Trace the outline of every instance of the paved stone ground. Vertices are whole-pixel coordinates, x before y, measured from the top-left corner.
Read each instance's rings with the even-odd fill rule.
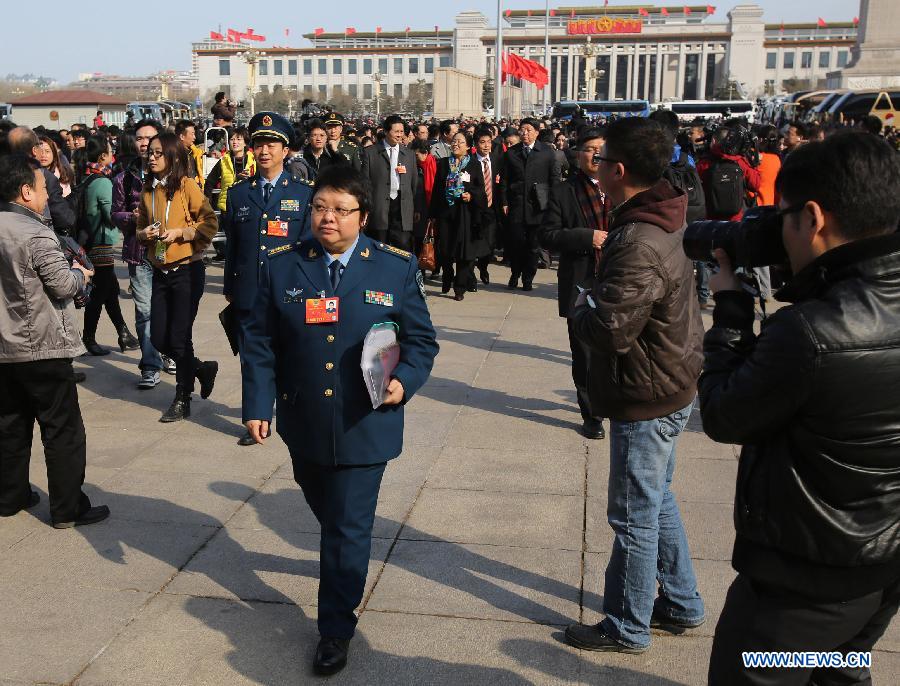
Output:
[[[733,535],[731,513],[736,464],[734,449],[707,440],[695,415],[680,441],[675,484],[710,621],[688,637],[654,636],[652,650],[639,656],[585,654],[563,644],[561,627],[574,620],[597,621],[611,534],[605,521],[608,444],[580,438],[564,323],[556,316],[554,271],[540,271],[535,292],[512,294],[504,288],[509,271],[494,266],[495,284],[459,304],[432,291],[429,301],[442,349],[430,382],[408,406],[405,451],[387,470],[378,509],[367,593],[349,668],[329,681],[339,684],[626,684],[662,686],[704,683],[713,630],[733,573],[728,563]],[[173,396],[173,376],[152,392],[136,391],[136,354],[77,360],[89,377],[80,394],[88,435],[88,490],[94,501],[110,505],[114,516],[100,525],[65,531],[49,529],[43,458],[36,434],[32,476],[44,499],[38,508],[0,523],[0,684],[281,685],[317,682],[309,669],[316,641],[317,536],[315,522],[292,478],[287,451],[278,438],[265,447],[239,448],[240,392],[238,361],[229,354],[215,314],[223,305],[221,267],[211,266],[194,336],[201,358],[220,360],[220,376],[211,400],[194,400],[192,420],[171,426],[156,421]],[[900,681],[900,629],[896,620],[873,656],[877,684]],[[105,318],[99,339],[109,345],[115,338]]]

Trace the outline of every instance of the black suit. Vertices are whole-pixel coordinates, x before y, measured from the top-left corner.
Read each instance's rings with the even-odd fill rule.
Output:
[[[389,154],[382,141],[363,149],[361,157],[362,163],[361,173],[364,180],[369,186],[372,204],[372,210],[369,217],[366,233],[376,240],[390,244],[405,250],[412,251],[413,239],[415,194],[418,178],[416,159],[414,154],[404,145],[399,145],[398,164],[405,166],[406,173],[399,175],[400,186],[398,194],[394,200],[390,200],[391,164]]]
[[[482,232],[487,248],[486,252],[476,260],[476,264],[481,272],[485,273],[490,262],[493,250],[503,243],[500,229],[503,225],[501,186],[500,174],[503,161],[503,153],[502,148],[492,150],[489,156],[491,174],[488,183],[491,183],[492,199],[491,205],[482,216]],[[482,166],[482,177],[484,177],[483,170],[483,163],[479,162],[476,155],[476,162]]]
[[[567,318],[570,347],[572,354],[572,374],[582,418],[586,421],[594,418],[591,410],[587,387],[590,352],[587,346],[574,335],[571,317],[574,312],[574,303],[578,296],[578,286],[590,290],[595,268],[595,251],[593,245],[594,230],[605,228],[592,226],[594,219],[586,217],[576,194],[576,183],[580,183],[576,175],[553,188],[539,235],[540,245],[545,249],[559,251],[560,255],[558,271],[558,316]]]
[[[515,281],[521,276],[524,285],[530,285],[536,272],[539,255],[537,236],[549,199],[550,191],[561,179],[560,164],[553,148],[540,142],[535,142],[530,152],[526,155],[523,142],[511,147],[505,154],[501,171],[501,187],[502,205],[508,207],[507,221],[508,244],[512,252],[511,258],[512,274]]]

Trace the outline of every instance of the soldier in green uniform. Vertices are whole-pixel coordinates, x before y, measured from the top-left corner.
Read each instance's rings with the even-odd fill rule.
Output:
[[[335,152],[342,154],[352,165],[356,171],[360,171],[362,164],[358,146],[352,142],[342,139],[344,123],[344,118],[340,113],[329,112],[324,121],[324,125],[326,130],[327,140],[326,144]]]

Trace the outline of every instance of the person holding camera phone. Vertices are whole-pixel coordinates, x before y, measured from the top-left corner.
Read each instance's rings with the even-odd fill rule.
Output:
[[[870,684],[868,668],[744,669],[741,653],[748,651],[871,651],[900,606],[900,256],[900,157],[885,141],[871,134],[848,132],[802,146],[786,157],[775,186],[780,196],[777,214],[761,224],[749,218],[727,231],[719,227],[723,248],[714,253],[720,271],[710,281],[715,300],[713,325],[704,338],[704,368],[698,387],[704,430],[714,441],[741,445],[735,499],[735,540],[731,564],[739,574],[730,587],[714,636],[709,671],[710,685]],[[788,304],[771,315],[755,335],[753,301],[734,274],[733,265],[748,263],[744,252],[760,255],[779,234],[794,277],[775,296]]]
[[[217,232],[218,224],[215,214],[198,184],[190,177],[188,153],[176,134],[165,132],[153,138],[148,147],[148,165],[151,173],[147,176],[141,198],[137,228],[138,238],[147,246],[147,255],[154,268],[151,304],[151,339],[155,348],[176,362],[176,394],[171,406],[160,418],[160,422],[175,422],[190,416],[190,405],[195,377],[200,381],[200,396],[207,399],[212,391],[219,364],[214,361],[202,362],[195,357],[192,339],[192,328],[205,285],[204,253]]]
[[[12,516],[39,503],[39,494],[28,485],[34,421],[40,425],[47,469],[51,521],[55,529],[97,523],[110,515],[107,506],[94,507],[82,489],[86,465],[86,440],[71,360],[86,351],[80,338],[73,300],[95,274],[76,262],[70,266],[49,221],[42,216],[49,200],[44,176],[26,156],[14,154],[0,157],[0,331],[4,343],[0,352],[0,516]]]

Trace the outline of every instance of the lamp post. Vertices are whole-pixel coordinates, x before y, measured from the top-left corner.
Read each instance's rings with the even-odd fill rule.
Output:
[[[595,68],[596,65],[589,62],[599,53],[599,47],[592,44],[590,35],[588,35],[585,43],[581,49],[582,55],[585,61],[585,65],[584,69],[586,86],[586,100],[592,100],[596,97],[595,79],[602,75],[604,72]]]
[[[373,80],[375,84],[375,93],[376,115],[376,122],[380,117],[380,88],[383,76],[380,72],[376,72],[373,76]]]
[[[256,78],[256,65],[262,57],[266,56],[266,52],[251,48],[251,49],[237,53],[237,56],[247,64],[248,72],[248,88],[251,111],[251,116],[255,115],[255,100]]]

